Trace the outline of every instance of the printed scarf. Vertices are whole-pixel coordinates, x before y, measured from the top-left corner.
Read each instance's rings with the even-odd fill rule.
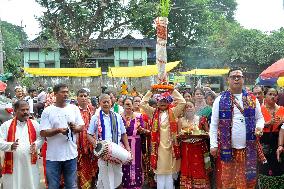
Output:
[[[12,174],[13,172],[13,152],[5,152],[4,164],[3,169],[3,174]],[[10,142],[14,142],[16,141],[15,137],[17,122],[17,118],[15,117],[12,121],[10,126],[8,130],[7,140],[5,141]],[[36,140],[36,131],[30,119],[28,119],[27,121],[29,140],[30,144],[34,143]],[[37,160],[37,154],[36,152],[32,154],[31,155],[31,162],[32,164],[36,164]]]
[[[153,116],[153,122],[152,120],[153,125],[151,129],[151,152],[150,161],[151,167],[155,170],[157,169],[158,153],[158,149],[160,141],[160,110],[158,109],[156,109]],[[172,144],[172,152],[174,156],[175,159],[179,159],[181,157],[180,146],[177,140],[178,128],[178,126],[173,112],[171,108],[169,108],[168,111],[169,120],[170,128],[170,134],[171,138],[170,141]]]
[[[256,179],[257,173],[256,174],[257,156],[257,149],[255,131],[256,124],[255,121],[255,114],[256,100],[255,96],[249,94],[244,90],[242,90],[243,112],[245,118],[246,136],[246,177],[248,181],[252,181]],[[218,139],[218,144],[220,151],[220,157],[222,161],[228,162],[232,160],[233,153],[232,155],[231,137],[232,121],[234,105],[234,97],[228,89],[221,96],[219,107],[219,116]]]
[[[118,141],[118,126],[117,117],[115,113],[111,111],[110,112],[109,114],[110,118],[110,128],[106,128],[108,129],[111,129],[112,137],[112,142],[113,142],[117,144],[121,141]],[[101,109],[100,112],[98,122],[98,127],[101,127],[98,130],[101,132],[99,133],[102,140],[105,140],[105,131],[106,127],[104,121],[103,116],[103,112]]]
[[[87,129],[88,131],[90,121],[93,113],[89,107],[88,105],[87,108],[85,110],[78,106],[80,110],[80,112],[84,122],[84,126],[83,131],[79,133],[77,143],[78,148],[78,152],[81,154],[89,154],[89,152],[93,152],[93,148],[91,144],[88,142],[87,135]]]

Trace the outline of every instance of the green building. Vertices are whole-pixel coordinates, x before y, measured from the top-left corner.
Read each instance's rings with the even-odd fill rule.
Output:
[[[95,47],[92,51],[91,56],[86,59],[86,67],[94,68],[101,67],[103,72],[107,72],[109,67],[118,67],[139,66],[143,66],[155,63],[155,50],[156,40],[152,39],[136,39],[130,36],[128,36],[122,39],[110,39],[94,40]],[[22,64],[24,68],[71,68],[75,66],[72,64],[64,48],[60,47],[58,49],[54,49],[48,48],[47,41],[37,38],[36,39],[27,43],[22,45],[19,49],[22,53]]]

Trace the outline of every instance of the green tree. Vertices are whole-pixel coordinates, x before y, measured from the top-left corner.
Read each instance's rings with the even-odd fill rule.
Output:
[[[18,73],[18,68],[21,64],[21,56],[20,52],[17,48],[23,43],[27,41],[27,35],[20,26],[17,26],[12,24],[5,21],[1,21],[0,26],[2,33],[4,43],[3,45],[3,49],[5,53],[5,57],[4,66],[5,72],[9,72],[14,74],[15,75],[19,74]]]
[[[209,36],[205,39],[206,43],[204,41],[203,45],[208,51],[206,52],[208,56],[213,59],[215,58],[221,65],[225,65],[230,66],[236,64],[245,67],[249,67],[252,65],[268,66],[278,60],[284,57],[284,29],[282,28],[276,31],[269,33],[265,33],[255,29],[246,29],[242,27],[237,23],[232,23],[223,21],[221,22],[216,22],[216,29],[215,27],[213,35]]]
[[[169,61],[182,59],[185,64],[189,67],[193,67],[201,62],[205,61],[201,55],[208,51],[205,48],[206,43],[204,39],[210,36],[214,33],[214,28],[219,20],[225,20],[228,22],[235,22],[233,16],[237,5],[235,0],[188,0],[184,1],[178,0],[173,0],[171,10],[169,16],[169,21],[168,30],[169,34],[168,41],[169,46],[173,47],[168,52],[168,57]],[[153,38],[156,36],[156,31],[152,24],[157,14],[152,14],[152,15],[132,23],[132,28],[140,31],[144,37]],[[153,11],[148,11],[151,13],[156,13]],[[153,2],[152,0],[148,0],[148,2]],[[155,7],[151,8],[155,10]],[[223,27],[220,24],[219,27]]]
[[[36,0],[40,5],[46,9],[43,15],[39,20],[44,30],[48,37],[51,37],[58,41],[64,48],[68,50],[68,54],[74,62],[76,67],[84,67],[85,58],[89,55],[92,48],[93,42],[92,38],[101,39],[101,38],[120,37],[129,27],[130,23],[136,20],[143,20],[143,18],[148,16],[143,14],[151,7],[155,7],[156,3],[152,2],[149,3],[144,0],[135,0],[123,1],[117,0],[113,1],[109,0]]]

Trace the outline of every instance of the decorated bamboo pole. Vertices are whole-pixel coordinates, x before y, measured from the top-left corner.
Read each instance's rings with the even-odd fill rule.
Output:
[[[165,66],[167,62],[167,52],[166,48],[167,44],[167,37],[168,33],[167,31],[168,21],[168,17],[170,10],[170,0],[160,0],[160,4],[159,8],[160,16],[155,19],[156,28],[157,32],[156,54],[156,63],[158,67],[158,83],[163,83],[167,82],[167,77],[166,70]]]
[[[168,22],[168,17],[170,10],[170,0],[160,0],[159,13],[159,17],[155,18],[155,22],[157,33],[156,54],[156,62],[158,69],[158,79],[157,84],[152,86],[152,88],[163,89],[172,89],[172,86],[168,86],[167,83],[166,62],[167,64],[167,49],[166,51],[167,43],[167,34],[168,34],[167,30]]]
[[[160,17],[156,18],[155,22],[157,30],[157,34],[156,53],[156,62],[158,69],[158,82],[160,83],[164,83],[167,81],[167,77],[166,70],[165,66],[167,62],[167,53],[166,49],[167,41],[167,32],[168,18],[166,17]]]

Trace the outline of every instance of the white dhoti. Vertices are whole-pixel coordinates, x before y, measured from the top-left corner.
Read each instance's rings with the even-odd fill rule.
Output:
[[[99,171],[97,184],[97,188],[100,189],[114,189],[118,187],[122,182],[122,174],[123,176],[122,169],[122,165],[120,164],[112,164],[107,162],[100,159],[99,158],[98,163]]]
[[[173,180],[174,180],[173,178],[173,174],[156,174],[157,184],[157,189],[174,189],[174,185]]]

